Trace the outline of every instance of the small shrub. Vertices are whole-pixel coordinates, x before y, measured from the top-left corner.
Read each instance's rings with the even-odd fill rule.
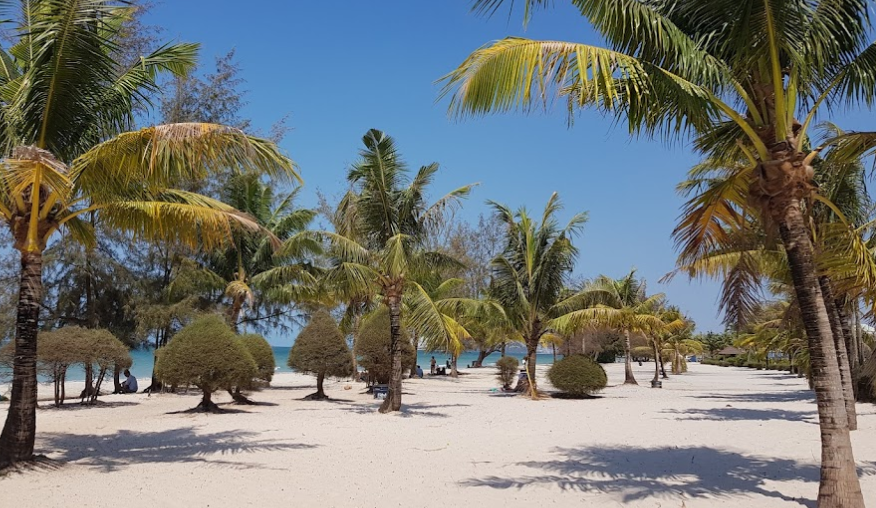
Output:
[[[256,334],[247,334],[239,336],[239,339],[253,358],[256,365],[256,371],[254,379],[269,384],[271,381],[276,368],[276,363],[273,350],[268,342],[262,335]]]
[[[247,334],[237,337],[255,363],[256,369],[253,377],[247,380],[243,380],[237,385],[230,387],[228,391],[236,404],[253,405],[257,404],[241,393],[245,391],[253,391],[270,384],[276,366],[272,348],[263,336],[256,334]]]
[[[211,401],[212,393],[218,389],[239,385],[252,379],[256,373],[256,364],[244,345],[220,316],[212,315],[199,318],[179,331],[157,355],[155,368],[157,376],[165,383],[180,385],[194,385],[203,391],[202,401],[195,409],[217,413],[220,409]]]
[[[511,388],[511,384],[516,380],[519,364],[517,358],[509,356],[504,356],[497,361],[496,364],[498,371],[497,376],[501,384],[503,389],[508,390]]]
[[[562,392],[578,397],[589,395],[604,388],[607,384],[607,376],[603,367],[585,355],[572,355],[561,360],[554,364],[548,372],[548,378],[553,386]]]
[[[352,375],[354,367],[351,354],[344,337],[333,318],[325,311],[321,311],[314,314],[307,326],[301,331],[289,353],[288,366],[301,372],[312,373],[317,376],[317,392],[305,398],[313,400],[323,400],[329,398],[324,394],[323,383],[326,376],[335,377],[344,377]]]
[[[368,371],[370,379],[379,384],[388,384],[391,376],[390,327],[390,317],[387,309],[380,309],[363,321],[355,345],[355,351],[359,364]],[[416,364],[416,351],[412,345],[407,331],[402,329],[400,346],[402,350],[402,371],[408,370]]]

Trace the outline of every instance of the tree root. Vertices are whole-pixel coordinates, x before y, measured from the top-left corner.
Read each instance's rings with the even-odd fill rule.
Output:
[[[330,397],[329,397],[323,393],[316,392],[306,396],[301,400],[317,401],[321,401],[330,400]]]
[[[199,405],[186,412],[196,413],[200,412],[216,414],[220,414],[226,412],[220,408],[217,404],[211,401],[205,404],[203,400]]]
[[[233,402],[238,405],[258,405],[258,403],[254,401],[239,393],[232,393]]]

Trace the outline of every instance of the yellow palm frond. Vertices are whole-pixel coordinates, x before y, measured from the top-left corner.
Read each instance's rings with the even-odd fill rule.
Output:
[[[220,125],[201,123],[182,123],[155,126],[119,135],[96,146],[75,160],[72,165],[71,177],[87,194],[99,196],[142,187],[170,187],[193,181],[199,181],[222,170],[250,171],[277,177],[291,178],[301,182],[294,162],[282,154],[273,142],[247,135],[239,129]]]
[[[151,241],[167,241],[195,247],[202,247],[208,250],[232,243],[232,231],[235,226],[258,231],[259,225],[246,215],[217,201],[201,196],[196,199],[192,199],[195,195],[185,202],[160,200],[137,200],[100,203],[86,209],[98,211],[103,222],[111,227],[132,233],[136,238]],[[78,211],[61,219],[62,226],[84,211]]]

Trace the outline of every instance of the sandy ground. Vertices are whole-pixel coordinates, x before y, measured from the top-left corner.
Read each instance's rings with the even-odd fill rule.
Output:
[[[378,403],[357,386],[344,391],[345,382],[326,383],[334,402],[307,402],[300,399],[312,391],[313,378],[294,374],[278,374],[273,387],[252,397],[267,404],[240,408],[240,412],[218,415],[174,413],[197,405],[196,395],[108,396],[95,408],[40,409],[37,449],[64,465],[11,474],[0,480],[0,506],[13,508],[83,506],[168,507],[319,506],[326,507],[461,506],[490,507],[543,506],[580,507],[814,507],[818,481],[819,439],[814,400],[803,381],[786,374],[692,364],[690,373],[665,381],[663,390],[612,385],[597,399],[532,401],[495,392],[492,369],[472,370],[458,380],[429,377],[405,382],[405,412],[391,416],[376,414]],[[876,503],[876,406],[859,405],[860,429],[852,435],[866,499]],[[609,365],[610,385],[622,382],[622,365]],[[651,374],[644,365],[636,373],[645,386]]]

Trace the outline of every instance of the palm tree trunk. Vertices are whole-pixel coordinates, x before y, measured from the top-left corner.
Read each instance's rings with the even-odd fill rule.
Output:
[[[656,341],[652,342],[654,349],[654,354],[655,372],[654,377],[652,381],[652,387],[656,387],[659,380],[660,370],[660,358],[658,346]]]
[[[857,372],[860,368],[858,345],[857,341],[854,335],[854,328],[852,323],[851,314],[849,311],[849,300],[846,298],[836,301],[837,310],[839,314],[843,336],[845,338],[849,360],[849,364],[852,375],[853,385],[854,385]]]
[[[391,355],[391,376],[387,396],[379,410],[382,413],[397,411],[401,411],[402,395],[402,374],[403,376],[401,337],[401,300],[399,294],[389,293],[386,299],[390,315]]]
[[[459,375],[458,370],[458,355],[452,353],[451,358],[451,377],[454,378],[458,378]]]
[[[842,328],[841,322],[830,282],[827,276],[820,276],[819,281],[832,332],[840,374],[849,430],[853,431],[857,429],[857,422],[854,390],[845,338]]]
[[[774,202],[773,206],[784,206],[780,213],[773,213],[779,220],[779,230],[787,255],[796,294],[806,331],[809,347],[813,386],[816,394],[822,443],[821,472],[817,506],[821,508],[864,508],[864,502],[857,474],[851,443],[841,377],[829,317],[817,278],[809,232],[801,210],[799,200],[789,196],[784,203]]]
[[[863,339],[863,333],[860,309],[858,307],[858,302],[855,300],[854,315],[855,338],[857,343],[858,357],[858,364],[862,366],[865,360],[864,356]]]
[[[630,334],[629,330],[625,329],[624,334],[625,367],[625,379],[624,384],[632,384],[636,385],[638,384],[634,376],[632,367],[631,344]]]
[[[352,338],[352,346],[350,349],[352,357],[353,373],[353,381],[359,381],[359,375],[357,359],[355,346],[358,336],[361,319],[361,315],[357,313],[355,316],[353,323]]]
[[[38,323],[42,289],[41,271],[42,267],[42,253],[21,251],[21,260],[20,285],[16,321],[15,352],[13,367],[13,375],[11,396],[6,420],[0,438],[0,468],[20,462],[33,459],[36,428],[37,384],[36,368]]]
[[[235,333],[239,333],[238,330],[238,323],[242,309],[244,301],[244,297],[240,295],[235,295],[233,298],[231,307],[229,308],[228,317],[228,322],[229,326],[233,329]]]
[[[418,350],[419,344],[419,339],[417,334],[414,330],[411,335],[412,335],[412,345],[414,349],[416,355]],[[416,359],[411,366],[409,378],[415,378],[417,375],[417,364]]]

